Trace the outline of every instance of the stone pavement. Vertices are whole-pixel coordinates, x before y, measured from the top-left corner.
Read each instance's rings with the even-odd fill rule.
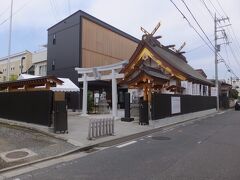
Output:
[[[32,124],[2,119],[0,119],[0,122],[19,126],[23,126],[32,129],[38,130],[43,133],[47,134],[54,137],[66,140],[69,143],[80,148],[86,147],[117,139],[144,132],[153,130],[154,129],[176,124],[193,119],[206,116],[212,114],[216,113],[215,109],[210,110],[193,113],[166,118],[160,120],[150,121],[150,125],[142,126],[138,124],[138,120],[131,122],[122,122],[119,118],[115,120],[115,131],[114,136],[108,136],[102,137],[92,140],[87,140],[88,134],[89,122],[89,118],[111,116],[109,115],[92,115],[85,117],[80,116],[80,112],[68,112],[68,134],[57,134],[53,133],[53,128]],[[124,114],[120,112],[121,116]]]
[[[36,162],[43,159],[51,157],[56,156],[63,153],[65,154],[68,152],[74,151],[77,148],[71,144],[70,144],[65,141],[52,137],[46,135],[30,129],[17,126],[13,126],[6,124],[1,123],[0,126],[0,172],[4,169],[15,167],[23,164],[27,164],[30,162]]]
[[[68,142],[67,144],[71,145],[76,148],[65,153],[53,155],[51,157],[45,158],[42,161],[45,161],[51,159],[58,158],[65,155],[75,151],[87,149],[96,146],[102,146],[120,143],[126,141],[158,131],[160,127],[161,128],[173,125],[187,121],[195,119],[203,118],[215,115],[216,113],[216,109],[192,113],[166,118],[160,120],[150,121],[149,125],[142,126],[138,124],[138,120],[131,122],[122,122],[119,118],[115,120],[115,132],[113,136],[107,136],[95,139],[95,140],[87,140],[88,134],[89,118],[99,117],[103,116],[104,117],[112,115],[93,115],[85,117],[80,116],[80,112],[68,112],[68,128],[69,134],[56,134],[53,132],[53,128],[51,128],[39,125],[32,124],[3,119],[0,119],[0,123],[8,125],[14,127],[22,127],[32,130],[37,131],[41,134],[51,136],[59,139]],[[24,165],[29,165],[36,162],[30,162]],[[118,113],[122,115],[123,117],[123,113]]]

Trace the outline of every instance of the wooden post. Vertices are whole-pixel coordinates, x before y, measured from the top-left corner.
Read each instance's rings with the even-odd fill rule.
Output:
[[[147,101],[148,99],[148,89],[145,85],[144,87],[144,101]]]

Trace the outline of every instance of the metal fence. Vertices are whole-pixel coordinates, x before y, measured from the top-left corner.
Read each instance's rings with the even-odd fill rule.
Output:
[[[88,139],[91,140],[95,138],[101,137],[104,136],[114,135],[114,118],[112,117],[105,117],[101,118],[92,118],[89,120],[89,124]]]
[[[185,95],[165,94],[161,94],[155,93],[152,95],[151,110],[152,119],[155,120],[159,119],[176,115],[189,113],[206,110],[216,108],[216,97],[204,96],[197,96]],[[172,113],[172,106],[173,106],[171,101],[172,97],[178,97],[180,101],[179,100],[179,105],[180,111],[177,113]]]
[[[1,92],[0,95],[0,117],[2,118],[19,121],[30,123],[38,124],[47,126],[50,125],[51,121],[52,106],[53,100],[53,92],[49,91],[25,91],[23,92]]]

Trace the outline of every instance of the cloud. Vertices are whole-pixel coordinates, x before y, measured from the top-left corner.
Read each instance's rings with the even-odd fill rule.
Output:
[[[139,30],[141,26],[149,31],[153,30],[154,26],[160,21],[162,25],[156,34],[164,36],[160,41],[164,44],[176,44],[177,49],[184,42],[188,43],[183,50],[187,52],[205,43],[203,42],[169,0],[112,0],[69,0],[71,13],[80,9],[140,39],[143,33]],[[41,44],[46,43],[47,39],[47,29],[69,15],[68,0],[24,0],[18,1],[14,0],[14,12],[20,9],[13,17],[13,27],[14,31],[13,38],[13,52],[21,51],[27,49],[33,50]],[[213,53],[205,46],[186,54],[189,63],[195,67],[206,69],[207,74],[212,75],[214,71]],[[213,33],[214,27],[213,20],[206,9],[200,1],[195,1],[185,0],[185,1],[204,30],[211,40],[214,38]],[[240,26],[237,26],[239,21],[240,13],[239,9],[240,5],[240,1],[236,0],[229,0],[227,1],[219,0],[228,16],[229,16],[238,40],[240,39]],[[0,56],[6,55],[7,49],[8,23],[0,25]],[[2,1],[0,9],[0,23],[9,16],[9,11],[10,1]],[[195,27],[198,27],[194,21],[184,5],[179,1],[173,0]],[[238,67],[230,55],[230,62],[236,72],[239,72]],[[224,15],[216,0],[212,0],[219,12]],[[232,44],[235,51],[238,47],[234,36]],[[209,1],[205,1],[212,12],[214,11],[214,7],[212,7]],[[223,56],[227,57],[223,50],[222,52]],[[226,71],[221,69],[220,74],[224,71],[223,75]],[[7,9],[7,13],[1,14]],[[200,32],[199,28],[196,29]],[[239,53],[240,55],[240,46]]]

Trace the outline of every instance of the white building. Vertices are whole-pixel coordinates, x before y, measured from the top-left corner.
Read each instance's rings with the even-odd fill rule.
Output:
[[[235,79],[232,78],[230,79],[228,79],[227,83],[232,85],[232,88],[237,90],[239,93],[240,96],[240,79],[238,78],[233,78]]]
[[[31,67],[32,63],[32,53],[26,50],[25,51],[13,54],[10,57],[9,74],[10,75],[9,79],[12,80],[16,80],[20,74],[25,72]],[[7,56],[5,57],[0,58],[0,73],[1,71],[0,78],[0,82],[3,82],[7,80],[7,72],[8,62],[8,58]]]
[[[47,74],[47,49],[43,49],[45,50],[35,51],[32,55],[32,61],[33,65],[32,68],[34,69],[34,73],[33,74],[37,76],[46,76]]]

